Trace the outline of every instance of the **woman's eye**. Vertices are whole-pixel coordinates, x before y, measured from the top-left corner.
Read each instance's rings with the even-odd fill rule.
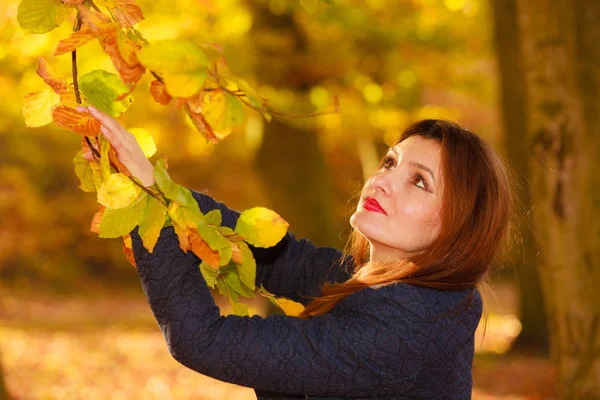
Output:
[[[394,164],[394,160],[392,157],[386,156],[383,161],[383,167],[387,169],[392,168]]]
[[[428,186],[426,181],[425,180],[422,175],[417,173],[417,174],[414,175],[413,182],[417,186],[425,190],[428,190]],[[419,184],[417,183],[422,182],[422,186],[417,185]]]

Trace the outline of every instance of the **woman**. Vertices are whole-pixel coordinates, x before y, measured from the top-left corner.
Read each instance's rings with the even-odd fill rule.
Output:
[[[508,174],[497,154],[476,135],[451,121],[427,119],[409,125],[383,159],[378,170],[365,183],[356,210],[350,220],[353,232],[344,253],[332,248],[317,246],[288,232],[276,246],[266,249],[251,248],[257,261],[256,285],[263,284],[268,291],[300,302],[306,306],[300,318],[282,315],[260,316],[221,315],[197,266],[201,261],[193,252],[183,253],[172,227],[164,228],[151,255],[143,246],[136,227],[132,232],[133,251],[142,286],[173,357],[187,367],[220,380],[254,388],[259,399],[282,398],[470,399],[472,390],[472,365],[474,353],[474,333],[482,315],[482,300],[477,287],[487,275],[508,235],[512,205]],[[147,186],[153,185],[153,168],[130,133],[112,118],[90,107],[90,113],[104,125],[102,130],[124,164]],[[203,213],[219,207],[223,216],[223,225],[233,228],[239,213],[201,193],[192,191]]]

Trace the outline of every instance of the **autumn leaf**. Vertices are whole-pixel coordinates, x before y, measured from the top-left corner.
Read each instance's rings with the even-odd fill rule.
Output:
[[[74,166],[75,172],[81,183],[78,187],[85,192],[93,192],[97,191],[94,181],[93,172],[89,161],[83,158],[83,152],[84,151],[80,150],[73,159]]]
[[[146,157],[149,158],[156,153],[157,149],[154,141],[152,136],[149,132],[144,129],[140,128],[129,128],[126,130],[135,136],[136,140],[143,152]]]
[[[214,90],[206,93],[202,113],[206,122],[210,125],[212,132],[220,139],[222,139],[231,133],[233,126],[241,124],[245,121],[245,114],[242,105],[237,97],[222,89],[220,90]]]
[[[25,121],[26,126],[31,127],[38,127],[46,125],[52,122],[52,107],[60,103],[60,96],[55,93],[51,88],[49,88],[41,92],[30,93],[25,96],[23,104],[22,111]]]
[[[304,306],[300,303],[286,298],[278,297],[269,297],[269,300],[272,302],[285,312],[286,315],[291,316],[297,316],[304,310]]]
[[[198,93],[203,86],[206,78],[207,73],[208,59],[202,50],[189,41],[163,41],[148,45],[139,52],[138,58],[145,67],[161,75],[164,82],[166,91],[172,96],[177,97],[190,97]]]
[[[233,261],[237,264],[237,270],[239,274],[241,282],[247,287],[252,290],[255,290],[256,270],[256,262],[253,256],[253,254],[246,242],[237,242],[232,245],[234,250],[232,256]]]
[[[218,277],[219,273],[218,269],[215,269],[203,261],[200,265],[200,270],[206,282],[209,287],[214,288]]]
[[[201,260],[214,269],[218,269],[220,265],[220,259],[219,252],[212,249],[208,244],[196,231],[192,230],[189,236],[189,247]]]
[[[128,84],[133,84],[138,82],[144,74],[146,69],[138,60],[137,53],[141,47],[114,26],[112,29],[106,31],[106,34],[99,37],[99,42],[105,53],[108,54],[122,81]]]
[[[157,80],[152,80],[150,87],[150,92],[152,96],[155,101],[162,105],[168,105],[173,97],[168,94],[165,88],[164,84]]]
[[[60,105],[55,107],[52,113],[52,117],[56,124],[61,127],[78,133],[87,136],[97,136],[100,132],[100,123],[88,113],[76,111],[75,109]]]
[[[106,208],[102,205],[101,204],[99,211],[96,212],[93,217],[91,222],[90,231],[91,231],[98,234],[100,233],[100,225],[105,209]]]
[[[105,14],[86,7],[78,4],[77,9],[81,16],[83,23],[81,29],[85,29],[88,28],[99,35],[101,34],[105,34],[110,31],[115,29],[116,24]]]
[[[130,233],[141,221],[143,217],[147,202],[147,192],[141,192],[140,197],[128,206],[123,208],[115,209],[106,208],[100,224],[99,238],[116,238]]]
[[[218,226],[220,226],[222,222],[222,215],[220,209],[215,209],[209,211],[209,212],[205,214],[205,218],[206,224]]]
[[[130,28],[135,24],[143,20],[144,18],[141,8],[136,4],[135,0],[115,0],[116,7],[112,8],[111,9],[115,17],[124,28]]]
[[[186,111],[192,120],[195,127],[202,133],[206,140],[210,142],[217,143],[219,139],[218,138],[213,131],[211,126],[206,120],[202,113],[195,113],[188,107],[186,107]]]
[[[126,207],[136,200],[139,195],[141,188],[136,185],[126,176],[120,173],[110,174],[108,179],[104,181],[97,194],[97,198],[99,203],[111,209],[116,209]]]
[[[85,28],[73,33],[66,39],[61,40],[58,45],[58,46],[53,55],[55,56],[63,54],[75,50],[88,42],[96,37],[97,33],[88,28]]]
[[[157,242],[164,224],[165,224],[167,207],[157,199],[151,196],[148,196],[147,201],[147,205],[141,222],[139,225],[139,234],[142,240],[144,246],[151,254],[154,247]]]
[[[17,20],[23,30],[28,33],[42,34],[49,32],[58,27],[62,24],[69,10],[60,0],[22,0],[17,9]]]
[[[258,288],[258,293],[265,297],[273,304],[283,310],[286,315],[291,316],[298,316],[304,309],[304,305],[298,302],[288,299],[284,297],[278,297],[266,290],[261,283],[259,290]]]
[[[129,91],[129,87],[122,82],[120,78],[116,75],[103,70],[94,70],[78,78],[80,89],[90,103],[105,113],[114,117],[118,116],[124,112],[133,101],[132,96],[128,96],[124,99],[119,101],[114,100],[124,92]]]
[[[54,68],[41,57],[38,57],[38,64],[36,70],[36,72],[44,81],[47,84],[53,89],[55,93],[60,94],[63,90],[67,88],[67,82],[61,77],[57,73]]]
[[[244,238],[245,241],[257,247],[271,247],[278,243],[285,234],[289,225],[283,218],[273,211],[263,207],[255,207],[242,212],[237,220],[235,228],[235,232]]]
[[[123,251],[126,256],[128,260],[133,266],[137,268],[134,255],[133,253],[131,236],[132,235],[128,234],[123,236]]]

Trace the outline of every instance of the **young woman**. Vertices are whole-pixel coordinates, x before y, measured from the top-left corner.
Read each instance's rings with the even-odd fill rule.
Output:
[[[131,233],[135,260],[143,288],[173,357],[195,371],[224,381],[254,388],[259,398],[471,399],[474,334],[482,315],[482,301],[477,286],[483,283],[508,236],[513,205],[508,171],[492,148],[475,134],[451,121],[427,119],[408,126],[383,158],[379,168],[365,184],[350,223],[353,230],[344,254],[333,248],[314,246],[308,239],[298,239],[289,231],[277,245],[267,249],[251,248],[257,261],[257,283],[279,296],[285,296],[306,305],[300,318],[282,315],[260,316],[221,316],[198,266],[201,261],[193,252],[183,253],[172,227],[163,228],[152,255],[143,246],[136,227]],[[147,187],[153,184],[153,168],[133,138],[116,120],[90,108],[90,113],[104,125],[103,132],[118,153],[119,158]],[[223,224],[233,228],[239,213],[201,193],[192,191],[203,213],[219,207],[223,216]]]

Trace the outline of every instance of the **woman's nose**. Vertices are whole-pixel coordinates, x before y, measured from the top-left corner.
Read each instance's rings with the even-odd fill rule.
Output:
[[[373,190],[384,193],[386,195],[390,195],[392,192],[392,186],[389,181],[389,177],[384,174],[378,174],[373,176],[372,181]]]

